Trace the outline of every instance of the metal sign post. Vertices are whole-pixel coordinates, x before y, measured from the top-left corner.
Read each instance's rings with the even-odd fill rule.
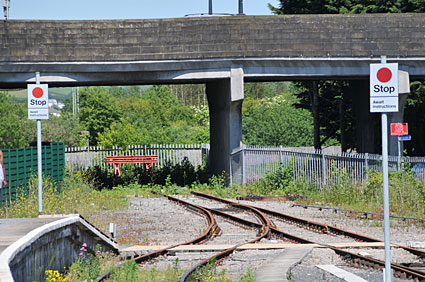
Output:
[[[11,0],[3,0],[3,4],[4,16],[7,21],[9,18],[10,1]]]
[[[243,15],[244,14],[243,11],[243,0],[239,0],[239,4],[238,7],[239,5],[238,13],[239,15]]]
[[[388,121],[387,112],[398,112],[398,96],[399,92],[398,79],[398,64],[387,64],[385,56],[381,56],[381,64],[370,64],[370,112],[381,112],[382,143],[382,155],[383,177],[383,197],[384,219],[384,232],[385,258],[384,281],[387,282],[391,282],[392,280],[390,245],[389,202],[389,189],[388,166]]]
[[[389,188],[388,165],[388,134],[387,129],[388,125],[387,118],[387,113],[382,113],[381,116],[382,138],[382,145],[383,167],[383,194],[384,216],[384,234],[385,256],[385,282],[392,282],[391,267],[390,242],[390,235],[389,212]]]
[[[40,73],[36,71],[36,84],[28,84],[28,119],[35,119],[37,122],[37,145],[38,167],[38,200],[39,214],[42,214],[43,210],[42,201],[43,197],[42,192],[42,152],[41,119],[49,119],[48,100],[48,84],[40,84]]]
[[[42,127],[41,120],[37,118],[37,145],[38,165],[38,191],[39,209],[38,211],[41,216],[43,210],[42,201],[43,196],[42,193],[42,134],[41,136],[42,131]],[[36,84],[39,85],[40,83],[40,74],[38,71],[36,74]]]

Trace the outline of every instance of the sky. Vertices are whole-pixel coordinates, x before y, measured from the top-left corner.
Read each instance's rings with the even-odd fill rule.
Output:
[[[208,13],[209,0],[117,0],[14,0],[10,0],[9,19],[71,20],[113,19],[142,19],[182,17],[186,15],[195,14]],[[244,13],[247,15],[270,15],[271,13],[267,5],[269,3],[276,7],[279,0],[243,0]],[[239,0],[213,0],[213,13],[220,13],[237,14]],[[0,19],[4,16],[2,12]]]

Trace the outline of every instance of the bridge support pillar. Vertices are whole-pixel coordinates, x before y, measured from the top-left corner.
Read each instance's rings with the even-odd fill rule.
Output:
[[[353,102],[354,119],[356,131],[355,135],[357,147],[357,151],[360,153],[368,153],[379,154],[380,138],[379,131],[380,133],[380,115],[376,114],[370,112],[369,102],[370,98],[370,85],[368,80],[359,80],[350,82],[351,87],[349,91]]]
[[[235,155],[231,159],[231,152],[242,146],[242,104],[244,96],[243,77],[243,69],[240,67],[235,67],[231,69],[231,74],[229,79],[222,79],[209,82],[206,83],[206,90],[209,107],[210,121],[210,148],[209,161],[213,174],[220,175],[224,172],[229,178],[232,174],[234,180],[233,183],[241,182],[233,176],[237,175],[241,175],[242,167],[242,154]]]

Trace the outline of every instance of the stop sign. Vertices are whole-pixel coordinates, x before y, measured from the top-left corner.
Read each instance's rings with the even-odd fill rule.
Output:
[[[398,96],[399,92],[398,79],[398,63],[391,63],[389,64],[370,64],[370,112],[398,112]]]
[[[27,84],[28,104],[28,119],[49,119],[49,113],[48,106],[49,108],[48,97],[48,84]]]

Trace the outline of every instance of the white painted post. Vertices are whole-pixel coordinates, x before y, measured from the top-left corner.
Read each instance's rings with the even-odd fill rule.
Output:
[[[391,267],[390,242],[390,235],[389,212],[389,195],[388,162],[388,128],[387,113],[383,112],[381,115],[382,139],[382,146],[383,168],[383,194],[384,216],[384,234],[385,256],[385,282],[392,282]],[[386,57],[382,55],[381,59],[381,63],[384,64],[386,63]]]
[[[114,223],[110,223],[109,226],[109,233],[110,233],[112,238],[114,239],[112,240],[116,240],[117,236],[116,224]]]
[[[43,211],[42,198],[43,200],[42,189],[42,127],[41,120],[37,118],[37,144],[38,164],[38,205],[39,209],[38,211],[39,215],[41,215]],[[40,73],[36,71],[36,84],[40,84]]]
[[[246,161],[247,151],[246,153],[247,149],[245,143],[242,147],[243,158],[242,159],[242,184],[246,184],[247,180],[246,170],[247,160]]]
[[[402,169],[401,168],[401,158],[402,154],[401,149],[401,142],[403,141],[401,141],[399,136],[397,136],[398,140],[398,157],[397,162],[398,170]]]

